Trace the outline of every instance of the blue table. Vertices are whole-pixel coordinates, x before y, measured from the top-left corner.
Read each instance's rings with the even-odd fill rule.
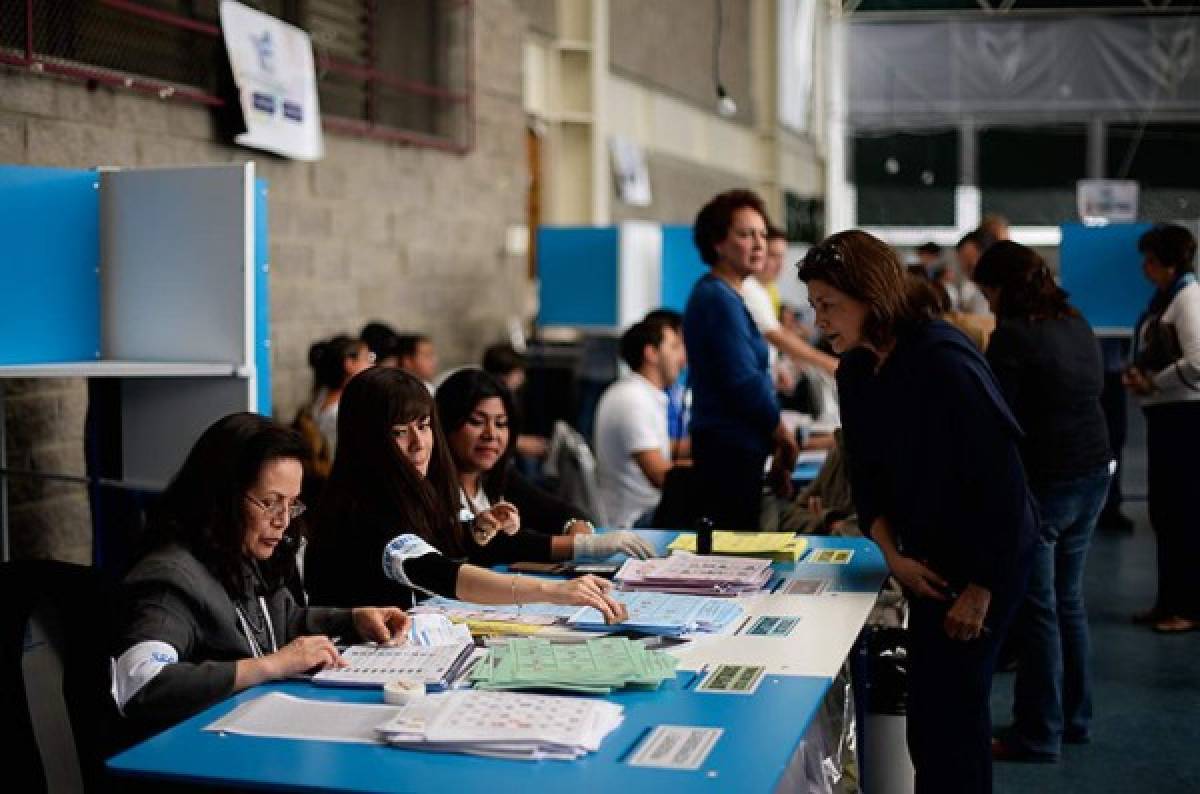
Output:
[[[258,738],[208,733],[201,729],[240,703],[274,690],[309,698],[353,702],[382,702],[378,692],[323,688],[291,681],[249,689],[109,760],[109,768],[118,774],[157,780],[304,791],[396,792],[475,790],[486,785],[500,790],[532,787],[536,790],[652,792],[713,791],[773,791],[781,785],[835,674],[779,674],[768,665],[767,675],[753,695],[702,694],[692,689],[696,666],[683,660],[677,677],[655,692],[617,692],[607,697],[625,707],[625,722],[605,740],[599,752],[574,762],[524,762],[406,751],[384,746]],[[777,565],[780,577],[826,577],[830,583],[826,593],[814,596],[758,595],[746,601],[750,614],[787,612],[799,608],[849,616],[849,605],[872,602],[884,576],[884,563],[874,544],[862,539],[812,537],[809,547],[849,549],[855,553],[847,565],[827,565],[805,562]],[[629,766],[623,760],[653,726],[664,724],[721,727],[725,730],[700,770],[678,771]],[[866,616],[856,605],[854,625],[839,626],[836,637],[822,637],[830,631],[822,620],[803,618],[793,637],[797,648],[826,642],[837,647],[833,655],[844,659]],[[748,642],[770,640],[757,637],[724,637],[712,646],[711,654],[740,653]],[[644,535],[662,550],[678,532],[647,530]]]

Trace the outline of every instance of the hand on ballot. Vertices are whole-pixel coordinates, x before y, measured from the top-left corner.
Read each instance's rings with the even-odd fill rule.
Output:
[[[619,623],[629,618],[626,606],[611,596],[612,582],[589,574],[575,579],[561,581],[539,580],[539,584],[545,588],[546,600],[552,603],[593,607],[603,615],[606,623]]]
[[[407,642],[408,631],[411,620],[408,614],[398,607],[363,607],[353,609],[352,613],[355,629],[362,640],[389,645],[398,645]]]
[[[347,663],[342,659],[331,639],[323,635],[299,636],[278,651],[261,659],[270,665],[270,678],[283,678],[321,669],[346,667]]]

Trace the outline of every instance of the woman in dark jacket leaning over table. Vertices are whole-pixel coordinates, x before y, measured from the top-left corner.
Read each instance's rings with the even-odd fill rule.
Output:
[[[409,617],[399,608],[320,609],[299,607],[282,581],[293,566],[294,545],[284,535],[289,523],[305,510],[298,500],[307,448],[299,434],[258,415],[240,412],[217,421],[202,434],[152,513],[148,530],[152,550],[135,565],[123,584],[124,605],[112,691],[124,715],[146,732],[165,727],[249,686],[319,667],[343,664],[328,634],[384,642],[404,636]]]
[[[552,558],[551,537],[518,532],[504,520],[489,526],[490,537],[478,539],[459,519],[459,485],[433,400],[423,383],[402,370],[376,367],[357,375],[347,386],[339,408],[339,445],[306,559],[307,584],[313,604],[345,605],[369,600],[408,606],[431,594],[487,604],[522,604],[538,602],[592,606],[613,623],[627,616],[624,606],[610,596],[611,582],[590,575],[564,581],[497,573],[464,561],[468,558],[484,565],[521,559],[544,562]]]
[[[904,270],[892,249],[871,235],[856,230],[835,234],[807,253],[798,273],[807,285],[819,328],[842,358],[837,377],[851,483],[861,526],[882,550],[892,573],[906,590],[910,601],[908,740],[916,775],[916,791],[962,794],[991,791],[990,685],[999,644],[1024,593],[1038,520],[1017,447],[1022,434],[984,358],[961,332],[916,308],[905,282]]]
[[[1086,320],[1069,303],[1040,256],[1031,249],[1010,241],[1000,241],[988,249],[977,265],[974,277],[998,320],[986,354],[1004,394],[1026,433],[1020,446],[1027,475],[1040,510],[1041,524],[1027,596],[1019,621],[1021,654],[1015,684],[1012,729],[994,745],[995,757],[1004,760],[1057,761],[1062,741],[1081,742],[1088,740],[1091,707],[1087,617],[1083,599],[1083,573],[1090,540],[1108,491],[1113,463],[1100,396],[1105,382],[1099,344]]]

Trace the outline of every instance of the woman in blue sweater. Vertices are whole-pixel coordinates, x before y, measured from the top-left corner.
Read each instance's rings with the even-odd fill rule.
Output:
[[[764,202],[751,191],[733,190],[715,196],[698,212],[693,229],[694,243],[711,271],[695,284],[685,309],[683,330],[688,349],[690,383],[693,393],[691,430],[695,507],[697,514],[711,519],[718,528],[747,530],[758,529],[765,460],[774,451],[771,481],[782,496],[790,495],[790,476],[798,450],[794,438],[783,425],[768,368],[768,350],[741,297],[742,281],[762,269],[766,258],[768,220]]]
[[[991,791],[990,685],[999,644],[1025,591],[1037,527],[1036,510],[1027,486],[1018,445],[1022,434],[989,367],[976,347],[959,330],[918,310],[893,249],[861,230],[834,235],[807,253],[798,274],[807,283],[819,328],[841,358],[837,377],[851,487],[862,527],[880,547],[891,571],[904,588],[910,603],[908,738],[918,792],[985,793]]]

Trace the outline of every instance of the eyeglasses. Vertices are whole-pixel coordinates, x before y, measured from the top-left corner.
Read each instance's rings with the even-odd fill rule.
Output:
[[[246,494],[245,498],[261,510],[271,519],[291,521],[296,519],[306,511],[306,505],[297,500],[289,504],[286,499],[281,498],[269,503],[260,500],[250,494]]]
[[[833,264],[842,265],[844,264],[841,253],[835,245],[831,244],[820,244],[814,246],[807,251],[802,262],[803,267],[813,266],[814,267],[827,267]]]
[[[361,349],[347,354],[347,358],[360,359],[365,359],[369,367],[376,363],[377,357],[376,353],[367,348],[361,348]]]

